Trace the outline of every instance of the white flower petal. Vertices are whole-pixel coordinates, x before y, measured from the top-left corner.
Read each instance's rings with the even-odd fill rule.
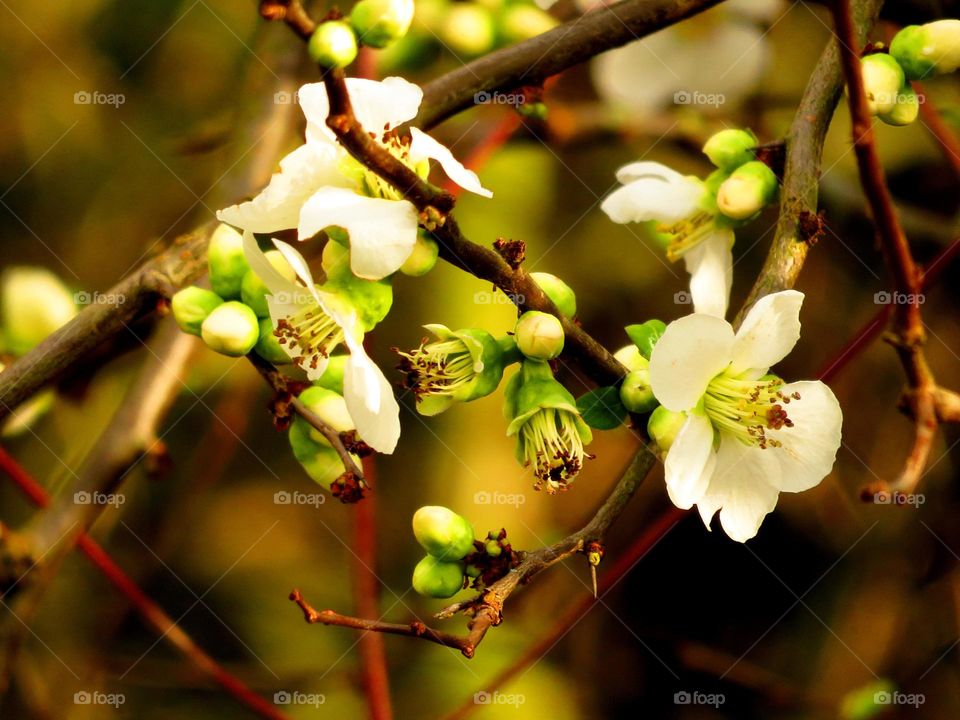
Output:
[[[818,485],[832,469],[841,440],[842,412],[838,401],[828,386],[818,381],[802,381],[782,386],[784,396],[799,392],[800,400],[794,399],[784,407],[794,426],[774,430],[766,430],[767,437],[779,441],[781,446],[766,450],[777,457],[782,471],[776,486],[783,492],[802,492]]]
[[[732,230],[718,230],[683,256],[687,270],[690,274],[690,288],[695,312],[716,316],[721,318],[725,317],[728,306],[733,274],[732,270],[733,266],[731,248],[734,239]]]
[[[642,178],[660,179],[669,182],[677,182],[683,180],[685,176],[662,163],[651,161],[638,161],[625,165],[617,170],[616,177],[621,184],[626,184]]]
[[[651,387],[655,396],[668,409],[675,412],[691,410],[703,395],[709,381],[728,366],[735,335],[729,323],[713,315],[693,314],[670,323],[654,347],[649,366]]]
[[[354,113],[365,131],[374,133],[379,137],[385,130],[392,129],[416,116],[423,94],[419,87],[399,77],[389,77],[381,81],[353,78],[346,79],[347,87]],[[308,121],[307,134],[308,141],[326,144],[336,137],[325,124],[329,113],[329,103],[325,87],[321,82],[303,85],[299,91],[299,102]]]
[[[693,178],[683,178],[673,181],[651,176],[635,180],[611,193],[601,204],[601,208],[614,222],[621,223],[655,220],[664,223],[673,223],[688,217],[696,211],[705,190],[701,182]]]
[[[297,227],[301,206],[316,190],[325,185],[343,185],[344,181],[338,170],[334,153],[331,149],[310,145],[302,145],[280,161],[280,172],[274,174],[266,187],[254,199],[218,211],[217,216],[221,221],[242,229],[258,233],[267,233]]]
[[[390,384],[376,364],[368,357],[360,341],[354,340],[351,333],[347,333],[347,343],[350,349],[350,357],[344,368],[344,396],[347,406],[361,439],[376,451],[389,455],[394,451],[400,435],[399,408]]]
[[[259,246],[252,232],[246,230],[243,235],[243,249],[245,258],[250,268],[263,282],[273,295],[282,295],[288,293],[294,293],[301,288],[281,274],[269,261]],[[292,302],[292,300],[286,300],[283,302]]]
[[[671,500],[678,508],[689,509],[696,503],[707,489],[715,460],[713,450],[714,431],[712,425],[705,415],[697,413],[691,413],[678,433],[667,454],[665,461],[665,478],[668,494]]]
[[[309,238],[326,227],[335,226],[344,228],[349,233],[351,268],[356,276],[368,279],[380,279],[395,272],[409,256],[415,246],[417,235],[418,216],[415,207],[405,200],[389,200],[364,196],[339,188],[324,188],[313,195],[303,206],[298,231],[300,239]]]
[[[721,435],[720,446],[717,453],[717,463],[706,492],[698,503],[698,509],[706,525],[719,508],[721,525],[730,538],[742,543],[755,536],[765,516],[775,508],[779,493],[770,480],[777,481],[780,472],[778,463],[770,451],[747,445],[732,437]]]
[[[280,240],[274,239],[273,242],[275,246],[295,272],[297,276],[307,289],[315,292],[315,285],[311,271],[304,257],[293,247],[289,244]]]
[[[441,166],[447,176],[461,187],[469,191],[490,199],[494,194],[483,187],[476,173],[466,167],[454,157],[449,149],[425,133],[416,128],[411,128],[411,142],[409,150],[411,160],[415,162],[428,158],[436,160]]]
[[[800,291],[788,290],[764,296],[753,305],[736,334],[732,358],[732,371],[739,373],[753,368],[762,373],[788,355],[799,338],[801,329],[799,315],[804,296]]]

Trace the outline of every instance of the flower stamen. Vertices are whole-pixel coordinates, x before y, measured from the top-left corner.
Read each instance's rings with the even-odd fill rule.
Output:
[[[759,380],[747,380],[720,374],[709,383],[704,396],[704,409],[715,428],[729,433],[745,444],[754,445],[762,449],[782,446],[781,442],[767,435],[767,430],[778,430],[795,426],[785,408],[792,400],[801,399],[797,391],[787,396],[780,391],[784,381],[778,378]]]
[[[474,360],[466,344],[460,338],[428,343],[425,338],[419,347],[409,352],[395,351],[402,357],[398,367],[405,375],[404,385],[419,397],[428,395],[451,396],[474,379],[478,371]]]
[[[343,329],[318,305],[310,305],[289,316],[278,321],[274,334],[278,339],[278,343],[290,352],[295,364],[304,369],[316,370],[322,360],[328,358],[332,350],[344,340]],[[297,355],[293,357],[293,351],[297,351]]]
[[[549,494],[565,491],[581,469],[585,457],[592,457],[585,453],[583,443],[575,423],[573,414],[566,410],[550,408],[541,408],[524,423],[520,431],[520,440],[526,465],[533,463],[537,480],[535,489],[545,488]]]
[[[698,245],[714,232],[715,227],[713,215],[705,211],[699,211],[689,217],[669,225],[663,224],[658,226],[658,231],[671,236],[666,248],[667,259],[673,263]]]

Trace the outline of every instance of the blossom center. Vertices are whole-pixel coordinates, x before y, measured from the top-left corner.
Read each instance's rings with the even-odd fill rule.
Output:
[[[471,382],[475,378],[478,371],[475,363],[465,343],[459,339],[451,339],[422,345],[409,352],[397,351],[401,358],[399,369],[406,374],[405,386],[414,392],[418,397],[426,395],[442,395],[451,396]]]
[[[672,224],[662,224],[657,227],[658,231],[670,236],[666,249],[667,258],[673,263],[709,237],[715,229],[714,217],[711,213],[700,210],[689,217]]]
[[[376,198],[396,201],[404,199],[403,193],[396,189],[393,185],[365,166],[350,155],[346,155],[343,159],[345,173],[356,181],[359,193]],[[409,139],[401,137],[392,131],[386,131],[378,141],[391,155],[420,176],[426,180],[426,164],[414,163],[409,154],[410,146]]]
[[[274,334],[278,339],[279,344],[288,352],[295,364],[304,369],[316,370],[321,360],[328,358],[332,350],[344,340],[343,330],[318,304],[308,306],[289,316],[278,321]]]
[[[757,380],[748,380],[722,373],[708,383],[704,398],[704,409],[714,428],[734,436],[743,443],[765,449],[769,447],[778,447],[783,443],[767,435],[767,430],[777,430],[794,425],[785,408],[791,401],[800,399],[799,393],[785,394],[781,392],[783,381],[776,377]]]
[[[520,440],[525,463],[534,465],[537,480],[536,489],[543,487],[551,494],[566,490],[581,469],[585,455],[583,443],[571,413],[565,410],[550,408],[540,408],[522,426],[520,432]]]

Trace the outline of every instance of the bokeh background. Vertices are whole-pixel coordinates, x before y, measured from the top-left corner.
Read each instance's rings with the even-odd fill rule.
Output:
[[[920,489],[922,505],[901,508],[860,503],[860,487],[896,475],[910,447],[912,426],[895,408],[903,376],[892,349],[879,341],[830,379],[845,411],[843,444],[833,473],[814,491],[783,497],[755,540],[740,546],[687,515],[595,607],[500,692],[516,700],[473,706],[477,718],[836,718],[857,691],[870,695],[883,683],[924,697],[922,708],[862,706],[885,717],[950,718],[960,713],[960,504],[955,427],[940,433]],[[160,247],[261,185],[278,158],[299,143],[303,119],[284,93],[317,76],[288,30],[259,21],[254,2],[144,0],[0,1],[0,244],[3,266],[44,265],[76,291],[103,292]],[[717,128],[748,125],[766,142],[783,136],[820,50],[830,40],[828,16],[820,5],[737,1],[569,73],[547,89],[548,121],[528,118],[478,169],[494,200],[462,197],[457,214],[469,238],[486,244],[501,236],[527,242],[527,269],[556,273],[577,290],[581,324],[613,350],[627,343],[622,326],[655,317],[668,321],[690,310],[673,300],[687,280],[637,229],[615,225],[597,208],[621,164],[644,157],[704,176],[710,169],[697,148]],[[352,611],[356,508],[330,500],[319,507],[275,505],[277,491],[316,492],[267,413],[268,392],[249,363],[217,357],[197,343],[181,393],[159,431],[173,464],[161,474],[141,462],[123,481],[124,505],[99,519],[93,534],[159,603],[216,658],[267,698],[280,691],[323,694],[322,706],[287,706],[291,717],[362,717],[366,712],[355,632],[306,624],[286,596],[296,585],[315,606]],[[0,618],[4,718],[247,717],[248,711],[208,683],[149,630],[83,557],[71,552],[52,573],[31,573],[21,583],[43,593],[5,598]],[[516,465],[497,396],[422,419],[402,397],[402,442],[394,455],[376,458],[379,603],[386,620],[426,619],[442,605],[413,594],[409,576],[420,553],[408,525],[421,504],[445,504],[469,518],[479,532],[506,526],[515,548],[537,548],[582,525],[612,486],[638,443],[629,429],[596,433],[589,461],[571,492],[553,498],[533,491],[531,473]],[[798,286],[806,293],[801,343],[780,369],[786,378],[816,377],[874,315],[886,277],[857,182],[846,111],[841,107],[827,139],[821,195],[830,229],[811,254]],[[396,717],[433,719],[453,710],[545,633],[589,588],[586,564],[575,559],[544,574],[510,601],[504,624],[490,632],[473,661],[431,643],[385,638]],[[120,357],[88,368],[60,389],[54,411],[6,447],[53,492],[66,492],[79,465],[123,399],[148,353],[136,339]],[[877,127],[878,144],[917,259],[926,262],[956,236],[960,184],[944,148],[921,121],[907,128]],[[442,264],[423,279],[397,278],[394,310],[372,337],[373,354],[385,368],[396,364],[389,347],[414,347],[428,322],[507,332],[516,313],[490,286]],[[413,45],[383,57],[366,57],[364,67],[424,82],[470,58],[474,26],[444,27],[443,6],[423,3]],[[957,267],[954,263],[925,298],[929,360],[942,384],[960,386]],[[659,468],[652,474],[610,534],[606,567],[669,509]],[[494,104],[464,113],[434,131],[459,157],[470,157],[514,111]],[[737,236],[734,306],[745,297],[768,249],[777,212],[770,210]],[[958,131],[960,92],[953,76],[926,86],[946,125]],[[27,526],[36,513],[9,483],[1,482],[0,521],[13,528]],[[894,19],[927,20],[951,3],[891,3]],[[123,693],[118,710],[74,704],[75,692]],[[677,692],[722,693],[720,707],[676,704]],[[123,96],[113,104],[77,103],[83,92]],[[477,28],[498,11],[497,0],[482,0]],[[585,9],[564,1],[550,12],[569,19]],[[588,388],[573,370],[563,375],[577,395]],[[136,329],[147,342],[165,319]],[[496,492],[515,498],[512,504],[484,502]],[[872,38],[886,39],[895,25],[881,23]]]

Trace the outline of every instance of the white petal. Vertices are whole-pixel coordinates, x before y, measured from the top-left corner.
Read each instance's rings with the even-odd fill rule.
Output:
[[[400,435],[399,406],[393,394],[390,384],[380,370],[370,359],[362,349],[353,346],[344,371],[344,398],[361,439],[378,452],[388,454],[393,453]]]
[[[669,182],[675,182],[683,180],[685,176],[662,163],[651,161],[638,161],[625,165],[617,170],[616,177],[621,184],[626,184],[642,178],[660,179]]]
[[[282,275],[269,261],[259,246],[252,232],[246,230],[243,235],[243,249],[245,258],[250,268],[263,282],[269,290],[271,294],[280,295],[287,293],[294,293],[301,288]]]
[[[415,162],[428,158],[433,159],[440,163],[446,175],[461,187],[476,194],[489,198],[493,196],[492,192],[484,188],[475,172],[467,168],[454,157],[449,149],[425,133],[416,128],[411,128],[410,158]]]
[[[721,525],[730,538],[742,543],[755,536],[765,516],[774,509],[780,492],[770,483],[778,480],[779,466],[771,451],[744,444],[737,439],[722,435],[715,469],[706,492],[698,503],[698,510],[707,525],[717,509],[721,509],[720,514]]]
[[[415,246],[417,235],[418,216],[415,207],[405,200],[389,200],[358,195],[351,191],[338,188],[324,188],[313,195],[303,206],[298,233],[301,239],[309,238],[326,227],[335,226],[344,228],[350,236],[351,269],[359,278],[380,279],[395,272],[409,256]]]
[[[800,291],[788,290],[764,296],[753,305],[736,334],[732,359],[734,372],[742,372],[752,368],[762,373],[785,357],[793,348],[800,336],[800,327],[799,315],[804,296]]]
[[[676,412],[689,410],[695,406],[703,394],[709,381],[728,366],[735,335],[729,323],[712,315],[693,314],[670,323],[654,347],[649,366],[651,387],[656,398],[668,409]]]
[[[716,316],[721,318],[725,317],[728,306],[733,274],[732,269],[733,265],[731,248],[734,239],[732,230],[719,230],[684,255],[686,268],[690,275],[690,288],[695,312]]]
[[[793,399],[785,408],[794,426],[767,431],[767,436],[783,444],[779,447],[766,450],[776,457],[780,464],[781,474],[777,487],[784,492],[800,492],[816,486],[832,469],[841,440],[842,411],[836,398],[828,386],[818,381],[803,381],[782,386],[782,391],[786,396],[796,392],[801,396],[799,400]]]
[[[302,145],[280,161],[280,172],[274,174],[266,187],[252,200],[220,210],[217,214],[218,219],[236,227],[258,233],[267,233],[297,227],[301,206],[316,190],[325,185],[342,185],[344,181],[338,170],[334,153],[330,149],[311,145]]]
[[[668,494],[671,500],[678,508],[689,509],[699,500],[707,488],[715,460],[713,449],[714,432],[711,423],[703,414],[691,413],[670,447],[665,460],[665,478]]]
[[[652,176],[648,176],[635,180],[611,193],[601,204],[601,208],[614,222],[621,223],[655,220],[664,223],[673,223],[690,216],[695,212],[705,191],[701,182],[693,178],[684,178],[674,181]]]
[[[307,289],[314,290],[315,284],[308,264],[303,256],[294,247],[287,243],[274,238],[273,242],[278,251],[282,254],[284,258],[294,270],[297,276]]]
[[[374,133],[379,137],[386,129],[392,129],[416,116],[423,94],[419,87],[399,77],[390,77],[380,81],[355,78],[346,79],[347,87],[354,113],[365,131]],[[306,84],[299,90],[299,102],[308,121],[307,136],[309,141],[329,142],[334,136],[326,125],[326,120],[329,114],[329,102],[323,83]]]

